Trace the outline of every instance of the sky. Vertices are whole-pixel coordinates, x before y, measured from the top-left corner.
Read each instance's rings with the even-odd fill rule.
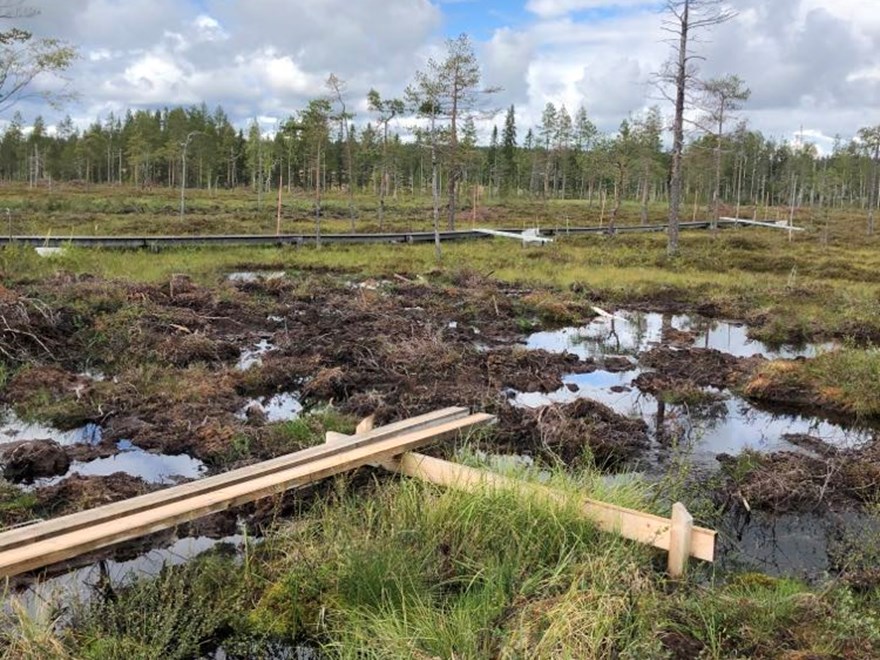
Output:
[[[200,104],[221,105],[239,127],[257,117],[267,132],[314,97],[326,94],[325,82],[330,72],[347,81],[347,95],[361,122],[370,119],[364,96],[372,86],[388,97],[397,96],[430,57],[442,57],[444,40],[464,32],[472,37],[482,66],[484,84],[504,88],[490,102],[500,115],[480,128],[503,122],[503,108],[515,103],[520,136],[537,124],[548,101],[574,112],[582,104],[601,131],[613,133],[623,119],[657,103],[665,114],[672,110],[651,81],[671,52],[662,28],[662,1],[652,0],[26,0],[42,13],[17,23],[39,36],[57,37],[77,46],[81,57],[67,77],[80,98],[58,111],[29,99],[17,107],[27,123],[40,113],[51,126],[68,113],[80,127],[126,109]],[[737,73],[753,92],[742,114],[753,128],[779,139],[796,140],[801,136],[827,152],[836,134],[850,139],[861,126],[880,124],[880,0],[729,0],[728,5],[739,13],[735,19],[702,35],[696,47],[704,79]],[[44,79],[40,84],[49,87],[58,82]]]

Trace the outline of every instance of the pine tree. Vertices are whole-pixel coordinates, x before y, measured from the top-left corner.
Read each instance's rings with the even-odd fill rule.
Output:
[[[508,109],[505,120],[501,146],[502,154],[501,180],[505,189],[509,190],[518,188],[517,164],[516,160],[517,154],[517,133],[515,115],[515,106],[511,105]]]

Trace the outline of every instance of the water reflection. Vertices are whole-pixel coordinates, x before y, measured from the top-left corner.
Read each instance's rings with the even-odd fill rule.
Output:
[[[10,408],[0,414],[2,421],[0,428],[0,444],[15,442],[37,440],[54,440],[60,444],[65,446],[81,444],[97,445],[101,443],[103,436],[102,428],[96,424],[90,423],[82,427],[69,431],[61,431],[54,427],[32,422],[26,422],[20,419]]]
[[[227,274],[227,280],[231,282],[244,283],[253,283],[263,281],[269,281],[283,278],[285,275],[285,271],[240,271]]]
[[[527,347],[555,352],[569,351],[583,358],[611,355],[637,355],[663,343],[674,343],[718,350],[739,357],[749,357],[760,354],[770,358],[814,357],[820,351],[830,349],[830,345],[785,346],[774,348],[748,337],[748,328],[745,324],[716,320],[697,316],[621,311],[610,317],[599,317],[583,327],[571,327],[556,331],[535,333],[528,338]]]
[[[265,421],[272,422],[280,422],[294,420],[303,412],[303,406],[296,393],[281,393],[274,396],[253,399],[236,415],[240,419],[247,419],[249,411],[255,408],[265,414]]]
[[[257,343],[251,348],[242,350],[241,354],[237,363],[236,368],[241,371],[245,371],[254,366],[261,366],[263,356],[276,348],[269,340],[264,338]]]
[[[33,487],[44,487],[56,484],[74,474],[85,476],[107,476],[120,472],[140,478],[149,483],[166,485],[177,483],[184,479],[195,479],[201,477],[207,469],[203,462],[188,455],[171,455],[150,453],[134,445],[130,441],[122,440],[117,443],[118,454],[88,461],[74,461],[65,475],[36,481]]]
[[[624,373],[595,372],[588,374],[574,374],[564,377],[565,386],[552,393],[514,393],[512,405],[532,408],[553,403],[568,403],[581,398],[589,398],[603,403],[622,415],[644,419],[660,441],[676,438],[679,445],[686,444],[698,464],[715,467],[715,455],[722,453],[737,454],[746,448],[766,452],[781,450],[802,451],[784,439],[785,435],[801,434],[813,436],[839,448],[860,447],[873,439],[873,428],[848,428],[818,418],[779,414],[762,410],[729,392],[707,393],[714,396],[696,405],[666,403],[632,386],[632,382],[639,372],[634,370]],[[568,383],[577,386],[573,392]]]

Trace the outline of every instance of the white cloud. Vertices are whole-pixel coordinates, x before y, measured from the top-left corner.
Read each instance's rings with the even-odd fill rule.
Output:
[[[533,13],[543,18],[562,16],[572,12],[593,9],[611,9],[658,6],[657,0],[529,0],[526,4],[526,8]]]
[[[229,34],[224,30],[219,22],[214,18],[206,14],[200,14],[193,22],[197,36],[200,41],[224,41],[229,39]]]
[[[348,82],[349,103],[365,121],[364,96],[371,86],[390,96],[399,94],[428,56],[439,54],[445,0],[122,0],[67,0],[45,4],[42,14],[27,25],[37,34],[62,37],[80,46],[84,55],[70,75],[83,100],[67,110],[84,124],[112,110],[194,103],[222,104],[235,121],[243,125],[253,116],[284,117],[325,91],[324,82],[331,71]],[[706,77],[736,72],[754,91],[745,113],[753,126],[773,136],[792,137],[804,126],[806,135],[820,142],[835,134],[852,135],[859,126],[880,122],[880,16],[875,0],[729,0],[740,11],[739,18],[705,35],[698,47],[707,60],[701,65]],[[565,104],[572,113],[582,103],[602,130],[613,132],[627,115],[659,101],[649,82],[669,55],[656,0],[522,0],[528,13],[515,23],[501,20],[486,42],[477,44],[487,83],[505,88],[492,103],[502,110],[515,103],[520,136],[539,121],[545,103]],[[31,104],[21,107],[27,119],[42,111],[53,122],[51,110]],[[458,11],[470,4],[478,12],[480,3],[459,4]]]

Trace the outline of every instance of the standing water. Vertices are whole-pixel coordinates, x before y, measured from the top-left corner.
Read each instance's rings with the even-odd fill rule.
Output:
[[[584,359],[595,359],[600,366],[605,358],[622,355],[630,358],[633,368],[620,374],[600,369],[591,373],[566,375],[563,388],[548,394],[514,392],[512,404],[529,408],[587,398],[601,402],[624,416],[644,419],[655,438],[655,454],[647,470],[660,473],[666,459],[685,454],[699,470],[713,472],[719,467],[715,456],[723,453],[737,455],[747,448],[761,452],[807,451],[787,441],[788,436],[809,435],[837,448],[857,448],[874,440],[876,429],[836,424],[815,416],[771,413],[726,390],[705,389],[705,400],[696,404],[670,404],[638,389],[633,382],[645,370],[638,362],[639,355],[661,345],[673,348],[708,348],[744,358],[760,355],[773,359],[812,358],[834,346],[772,347],[749,338],[744,324],[714,321],[693,316],[619,312],[612,318],[600,318],[586,326],[533,334],[526,341],[528,348],[573,353]],[[813,578],[840,567],[841,539],[871,528],[880,535],[880,523],[868,514],[851,511],[837,514],[797,513],[778,515],[760,512],[741,518],[725,518],[719,530],[719,564],[724,568],[761,571],[769,574]]]

